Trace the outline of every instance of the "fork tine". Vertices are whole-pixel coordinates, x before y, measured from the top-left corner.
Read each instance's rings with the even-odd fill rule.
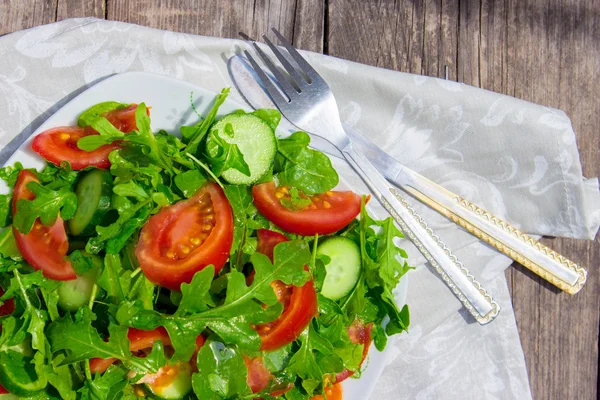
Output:
[[[320,80],[324,83],[324,81],[317,72],[300,54],[292,45],[290,42],[285,39],[282,34],[273,27],[272,26],[272,30],[289,53],[298,64],[303,71],[310,77],[312,81]]]
[[[277,83],[281,88],[284,93],[291,99],[294,94],[298,94],[298,89],[294,88],[283,74],[274,64],[270,57],[263,52],[255,41],[252,44],[271,72],[275,76]]]
[[[275,45],[263,34],[263,38],[265,42],[281,63],[299,87],[303,81],[307,81],[300,74],[297,70]]]
[[[277,105],[281,104],[285,104],[289,102],[289,100],[283,97],[281,93],[251,55],[247,50],[243,51],[260,79],[264,87],[274,103]]]

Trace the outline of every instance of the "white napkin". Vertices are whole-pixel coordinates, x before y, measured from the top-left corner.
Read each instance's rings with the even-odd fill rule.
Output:
[[[598,180],[584,180],[570,121],[563,112],[452,82],[380,69],[312,53],[306,53],[312,63],[327,80],[335,93],[344,121],[370,137],[393,155],[421,173],[515,224],[528,233],[593,239],[600,223]],[[408,300],[413,318],[410,332],[392,343],[396,357],[387,368],[372,399],[527,399],[531,397],[524,360],[503,271],[511,261],[431,211],[415,203],[417,208],[469,269],[495,296],[503,309],[500,317],[490,325],[481,328],[459,312],[461,306],[434,274],[430,273],[414,248],[409,249],[412,264],[419,266],[410,276]],[[0,37],[0,148],[18,134],[29,134],[45,119],[78,93],[111,74],[131,70],[140,70],[172,76],[217,91],[231,84],[224,61],[243,45],[237,41],[161,31],[123,23],[92,19],[72,19]],[[232,92],[232,99],[243,101],[238,93]]]

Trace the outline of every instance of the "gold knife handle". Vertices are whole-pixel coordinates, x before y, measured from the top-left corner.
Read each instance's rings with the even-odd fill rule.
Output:
[[[587,279],[587,273],[585,269],[530,237],[513,226],[465,199],[447,190],[415,172],[407,169],[402,172],[408,174],[412,178],[410,182],[400,186],[404,190],[480,239],[487,243],[562,290],[570,294],[574,294],[581,290]]]

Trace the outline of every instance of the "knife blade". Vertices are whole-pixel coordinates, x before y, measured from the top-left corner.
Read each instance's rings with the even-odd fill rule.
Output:
[[[228,60],[228,67],[231,78],[235,86],[249,105],[254,109],[267,108],[278,109],[259,83],[260,81],[254,70],[242,55],[235,55]],[[357,150],[363,153],[371,162],[388,180],[397,185],[407,184],[402,173],[404,166],[370,140],[349,126],[344,123],[344,128]],[[328,141],[320,136],[307,132],[311,138],[311,147],[341,159],[343,158],[339,150]],[[300,130],[298,128],[282,116],[280,127],[289,132]]]

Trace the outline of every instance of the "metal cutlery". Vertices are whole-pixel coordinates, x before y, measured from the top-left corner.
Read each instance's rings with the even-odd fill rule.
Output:
[[[480,207],[438,185],[402,164],[365,137],[352,128],[344,125],[344,129],[357,149],[364,154],[383,175],[391,182],[474,235],[569,294],[576,294],[586,282],[587,274],[586,270],[540,243],[531,237]],[[252,68],[242,56],[236,55],[229,60],[229,68],[232,79],[249,104],[255,108],[269,108],[275,106],[257,80],[259,79]],[[334,156],[343,158],[342,154],[329,142],[313,134],[312,146]],[[291,124],[282,118],[282,124]]]
[[[299,128],[320,136],[334,145],[343,157],[361,177],[408,238],[412,241],[466,308],[481,325],[491,321],[498,315],[500,307],[408,203],[396,188],[389,184],[385,179],[364,155],[353,148],[352,143],[342,126],[335,98],[325,81],[279,32],[273,29],[297,67],[276,47],[263,35],[265,41],[287,72],[287,77],[254,41],[253,45],[274,77],[274,83],[247,50],[245,53],[274,104],[290,122]]]

